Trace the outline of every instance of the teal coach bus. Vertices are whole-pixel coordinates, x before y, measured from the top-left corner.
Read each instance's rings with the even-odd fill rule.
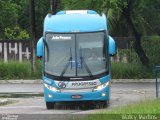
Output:
[[[37,57],[42,58],[43,79],[44,89],[44,95],[47,109],[53,109],[56,102],[75,101],[80,103],[83,102],[87,102],[96,104],[99,103],[105,107],[108,103],[110,98],[110,56],[116,55],[116,47],[114,39],[108,35],[107,22],[106,16],[104,14],[100,15],[96,12],[92,10],[69,10],[67,11],[61,11],[54,15],[50,14],[46,16],[44,21],[43,36],[39,40],[37,44]]]

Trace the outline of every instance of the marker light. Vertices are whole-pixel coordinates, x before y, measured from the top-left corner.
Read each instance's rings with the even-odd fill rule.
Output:
[[[87,14],[87,10],[68,10],[67,9],[66,14]]]
[[[109,81],[101,85],[97,86],[93,89],[93,91],[97,91],[101,90],[106,87],[109,86]]]
[[[45,87],[50,90],[54,92],[59,92],[61,91],[56,88],[45,83],[44,82],[44,87]]]

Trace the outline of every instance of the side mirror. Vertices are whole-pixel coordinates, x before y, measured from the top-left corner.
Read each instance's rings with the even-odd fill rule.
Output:
[[[41,59],[43,56],[43,37],[42,37],[38,40],[37,45],[37,53],[36,54],[37,58]]]
[[[117,52],[116,44],[114,39],[110,36],[109,37],[109,54],[110,56],[114,56]]]

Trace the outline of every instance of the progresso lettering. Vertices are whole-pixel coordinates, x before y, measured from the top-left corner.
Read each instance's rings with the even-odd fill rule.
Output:
[[[74,82],[73,81],[72,86],[96,86],[97,84],[97,82]]]

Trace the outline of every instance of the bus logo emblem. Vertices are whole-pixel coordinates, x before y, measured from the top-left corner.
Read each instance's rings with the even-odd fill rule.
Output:
[[[63,81],[62,81],[58,83],[58,87],[61,88],[66,88],[66,83]]]

